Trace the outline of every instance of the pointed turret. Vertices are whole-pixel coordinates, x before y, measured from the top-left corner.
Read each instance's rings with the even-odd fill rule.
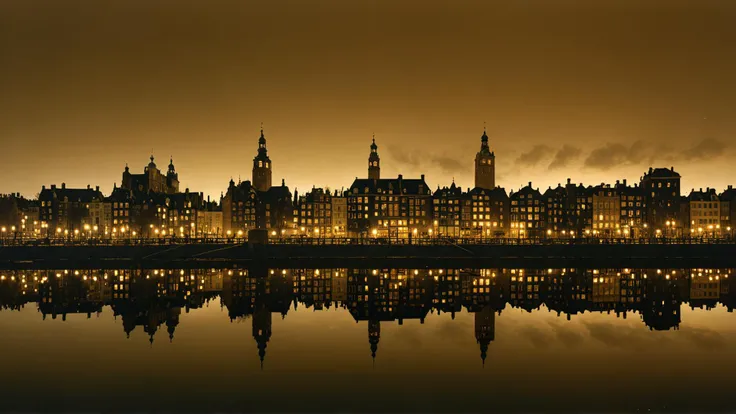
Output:
[[[271,161],[267,154],[266,140],[264,134],[262,124],[261,126],[260,136],[258,140],[258,151],[256,156],[253,161],[252,180],[253,186],[259,191],[266,191],[272,187],[272,168]]]
[[[475,187],[491,190],[495,188],[495,155],[489,148],[489,142],[485,126],[484,127],[483,135],[481,137],[481,147],[475,158]]]
[[[380,158],[377,152],[377,146],[375,142],[375,136],[374,134],[370,149],[368,174],[368,178],[376,180],[380,179]]]

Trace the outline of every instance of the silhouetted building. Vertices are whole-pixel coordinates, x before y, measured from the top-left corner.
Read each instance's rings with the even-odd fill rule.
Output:
[[[563,235],[563,231],[567,232],[571,228],[568,216],[567,201],[567,192],[565,188],[558,184],[556,188],[550,188],[542,195],[546,205],[546,217],[547,221],[546,228],[550,232],[549,236],[558,237]]]
[[[271,188],[272,182],[272,166],[271,161],[267,154],[266,141],[262,127],[261,130],[258,142],[258,150],[257,154],[253,159],[252,180],[253,185],[257,191],[267,191]]]
[[[298,225],[302,234],[315,237],[329,237],[333,235],[332,212],[332,197],[331,193],[320,188],[313,188],[311,191],[299,197],[299,202],[297,207],[298,213]]]
[[[646,220],[646,215],[647,207],[645,193],[643,189],[636,183],[633,188],[627,185],[627,180],[624,179],[622,183],[618,181],[616,182],[615,189],[619,195],[620,199],[620,219],[619,223],[626,236],[637,237],[640,233]]]
[[[68,189],[63,182],[59,189],[54,184],[49,188],[43,187],[38,197],[40,204],[40,220],[49,224],[50,229],[66,230],[72,236],[74,230],[81,231],[83,225],[89,218],[90,204],[104,204],[104,198],[98,187],[92,190],[89,186],[85,189]]]
[[[380,180],[380,158],[377,152],[377,146],[375,142],[375,137],[373,137],[372,143],[370,147],[370,153],[368,163],[369,163],[368,174],[368,179],[376,180]]]
[[[720,210],[721,204],[715,189],[707,188],[704,192],[702,188],[698,191],[692,190],[688,197],[690,218],[689,216],[689,226],[693,235],[712,237],[720,234],[721,215]]]
[[[426,234],[431,224],[431,193],[422,175],[420,179],[405,179],[400,174],[397,179],[356,179],[351,186],[347,195],[348,217],[348,224],[349,232],[356,235],[384,237],[408,237],[408,233],[416,229],[418,234]]]
[[[490,190],[495,189],[495,154],[489,149],[488,137],[485,128],[481,140],[481,147],[475,158],[475,187]]]
[[[144,169],[143,174],[131,174],[127,165],[126,166],[122,176],[121,188],[131,190],[146,192],[168,193],[170,194],[179,192],[179,180],[173,164],[173,157],[170,162],[166,176],[158,169],[154,161],[154,156],[151,154],[149,164]]]
[[[734,232],[736,229],[736,190],[729,184],[727,189],[718,196],[721,203],[721,228],[726,230],[726,233],[733,238]]]
[[[669,169],[665,168],[650,168],[648,172],[641,178],[641,186],[645,192],[647,208],[647,219],[649,227],[651,227],[653,231],[666,229],[666,221],[676,222],[675,228],[682,228],[682,223],[677,221],[679,214],[680,186],[680,174],[674,171],[674,167]]]
[[[512,237],[540,237],[545,234],[547,218],[546,213],[546,201],[537,189],[532,188],[532,184],[530,181],[527,186],[509,196],[511,207],[511,233]]]
[[[620,199],[616,189],[606,184],[602,184],[593,188],[593,217],[592,230],[593,234],[600,235],[604,237],[614,237],[623,235],[620,229],[620,218],[621,214]]]
[[[472,208],[469,218],[469,235],[487,237],[499,237],[507,234],[510,226],[510,201],[505,189],[501,187],[495,187],[491,190],[483,188],[477,187],[468,192]]]
[[[436,236],[460,237],[463,233],[463,213],[465,201],[468,200],[467,194],[463,193],[461,188],[456,186],[453,180],[450,187],[438,188],[432,196],[433,226]]]

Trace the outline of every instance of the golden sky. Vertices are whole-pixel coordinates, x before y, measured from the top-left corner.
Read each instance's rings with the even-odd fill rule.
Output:
[[[497,184],[515,190],[530,181],[542,189],[570,178],[590,184],[638,179],[650,165],[674,167],[683,175],[683,189],[713,186],[721,189],[734,180],[729,172],[736,144],[736,54],[736,3],[730,0],[656,1],[627,0],[429,1],[177,1],[7,0],[0,3],[0,131],[3,167],[0,171],[0,192],[18,191],[33,197],[43,184],[100,185],[106,194],[120,178],[126,161],[134,173],[143,170],[152,149],[159,166],[164,168],[172,154],[183,186],[217,196],[231,178],[249,179],[261,121],[265,128],[276,184],[284,177],[288,186],[304,191],[312,186],[348,187],[356,176],[365,177],[371,136],[375,132],[384,176],[427,176],[428,184],[472,186],[472,162],[485,121],[497,159]]]

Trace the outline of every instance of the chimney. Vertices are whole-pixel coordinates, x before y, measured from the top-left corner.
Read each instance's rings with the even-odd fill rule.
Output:
[[[653,169],[651,166],[649,169],[649,173],[650,175],[653,171]]]
[[[421,174],[421,180],[425,180],[425,175],[423,174]]]
[[[571,178],[567,178],[567,184],[570,185],[571,183]]]
[[[282,178],[282,187],[286,186],[285,185],[285,180],[286,179]]]
[[[675,172],[674,171],[674,167],[672,166],[671,166],[671,171]]]
[[[627,180],[625,179],[623,179],[623,185],[626,186],[627,186]]]
[[[42,191],[45,190],[45,185],[42,185]],[[729,187],[730,189],[730,186]]]
[[[401,174],[398,175],[398,180],[401,180],[399,181],[403,180],[403,175]]]
[[[54,190],[56,189],[56,185],[54,184],[52,184],[50,188],[52,189],[50,190]]]
[[[89,191],[91,188],[91,187],[88,183],[87,188]]]
[[[530,188],[532,187],[532,183],[531,180],[528,184]]]
[[[732,185],[728,185],[728,189],[730,190],[734,188],[733,187]]]
[[[100,187],[98,186],[96,186],[95,189],[98,193],[100,191]]]
[[[61,189],[65,189],[65,183],[63,182],[61,186]]]
[[[616,184],[617,186],[621,183],[620,182],[619,180],[616,180]]]

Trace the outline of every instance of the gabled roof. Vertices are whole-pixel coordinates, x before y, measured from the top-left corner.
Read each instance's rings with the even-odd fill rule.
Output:
[[[675,172],[673,167],[669,169],[667,168],[650,168],[648,172],[644,174],[644,178],[679,178],[681,177],[679,173]]]
[[[356,179],[350,187],[350,192],[354,194],[356,189],[358,194],[368,193],[373,194],[381,193],[382,194],[396,194],[431,195],[431,192],[424,179],[404,179],[401,177],[394,179],[380,179],[376,180],[370,179]]]
[[[103,200],[104,198],[101,192],[95,189],[89,189],[91,188],[83,189],[60,188],[43,188],[39,195],[39,200],[52,200],[55,198],[59,200],[67,200],[71,202],[90,202]]]

